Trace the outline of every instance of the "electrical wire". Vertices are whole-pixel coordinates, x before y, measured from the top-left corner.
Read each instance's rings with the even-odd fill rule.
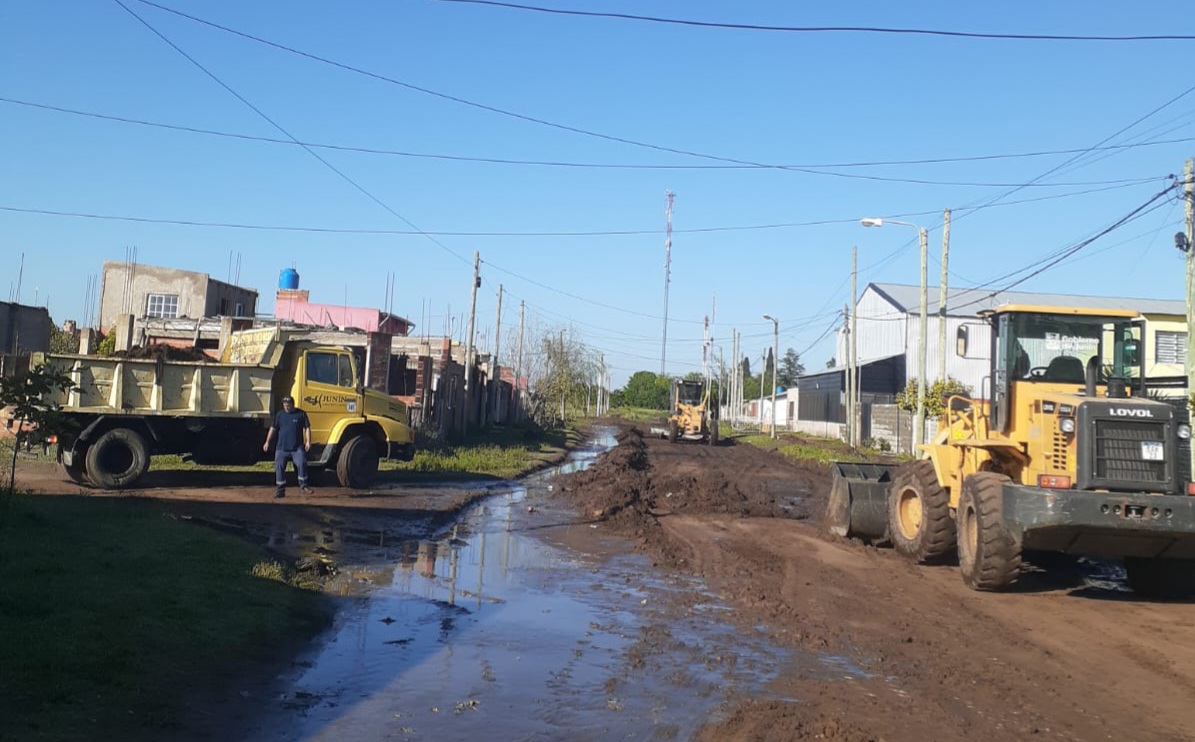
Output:
[[[1139,35],[1073,35],[992,33],[892,27],[846,26],[788,26],[700,21],[622,13],[575,10],[529,5],[493,0],[436,0],[443,3],[477,5],[568,16],[629,20],[681,26],[718,29],[797,33],[859,33],[930,36],[994,40],[1104,42],[1179,41],[1195,40],[1195,36],[1175,34]]]
[[[509,165],[589,169],[664,170],[743,170],[762,169],[755,165],[715,164],[611,163],[523,159],[454,155],[293,140],[196,127],[84,110],[0,96],[3,103],[105,121],[248,141],[376,155]],[[1183,137],[1093,148],[1050,150],[986,155],[829,163],[782,164],[777,167],[798,168],[814,170],[935,164],[949,164],[1029,158],[1094,151],[1113,151],[1193,142],[1195,137]],[[1071,184],[1040,184],[1040,187],[1060,187]],[[1013,184],[966,184],[999,187]]]
[[[310,155],[363,195],[430,241],[451,256],[464,263],[469,262],[466,258],[422,230],[407,218],[384,202],[311,148],[304,145],[285,128],[271,118],[247,99],[224,82],[217,76],[130,8],[121,0],[111,0],[149,30],[160,39],[221,87],[281,133],[301,147]]]

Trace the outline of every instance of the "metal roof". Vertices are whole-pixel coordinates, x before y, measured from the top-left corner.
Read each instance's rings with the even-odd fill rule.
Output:
[[[1134,310],[1144,314],[1186,316],[1186,301],[1149,298],[1110,297],[1009,291],[998,292],[988,289],[947,289],[947,315],[958,317],[973,317],[983,310],[993,310],[1003,304],[1022,304],[1077,307],[1099,309],[1121,309]],[[920,287],[916,285],[885,283],[869,283],[864,290],[872,289],[899,309],[910,313],[920,311]],[[928,290],[927,313],[934,316],[938,310],[938,289],[932,285]]]

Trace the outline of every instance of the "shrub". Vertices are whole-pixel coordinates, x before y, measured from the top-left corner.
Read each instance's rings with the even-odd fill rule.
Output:
[[[926,416],[936,418],[943,414],[945,407],[945,399],[952,395],[969,396],[971,391],[969,387],[953,377],[949,377],[945,380],[937,380],[928,388],[925,400]],[[917,379],[912,379],[904,389],[896,395],[896,402],[899,407],[907,411],[915,411],[917,406],[917,396],[918,388]]]

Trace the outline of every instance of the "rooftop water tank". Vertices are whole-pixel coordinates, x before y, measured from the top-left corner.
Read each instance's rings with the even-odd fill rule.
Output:
[[[288,268],[281,271],[279,282],[279,288],[287,290],[296,290],[299,286],[299,274],[294,268]]]

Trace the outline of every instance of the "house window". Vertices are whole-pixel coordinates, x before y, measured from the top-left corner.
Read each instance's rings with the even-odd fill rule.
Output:
[[[147,298],[147,306],[146,317],[169,318],[178,318],[178,295],[158,294],[149,294]]]
[[[244,305],[240,302],[235,303],[235,312],[234,316],[239,317],[244,316]]]
[[[1185,364],[1187,349],[1187,334],[1180,332],[1158,331],[1155,336],[1155,359],[1157,363],[1166,364]]]

